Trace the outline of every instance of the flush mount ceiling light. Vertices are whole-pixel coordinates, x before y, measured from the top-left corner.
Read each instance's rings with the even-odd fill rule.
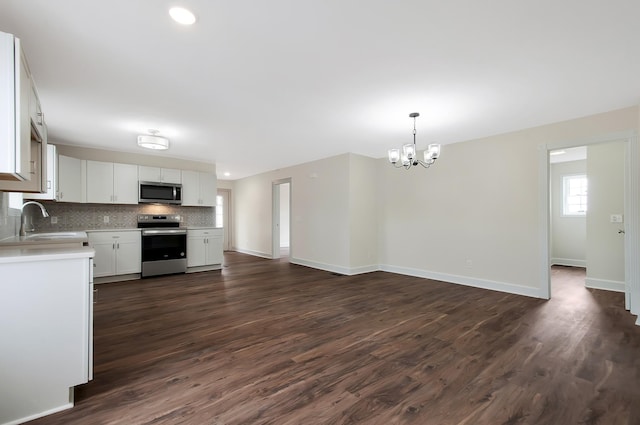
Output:
[[[196,20],[195,15],[190,11],[184,8],[178,7],[174,7],[169,10],[169,13],[173,20],[183,25],[192,25]]]
[[[165,138],[166,137],[157,136],[158,130],[150,129],[147,131],[151,134],[147,135],[139,135],[137,139],[137,143],[140,147],[148,149],[157,150],[167,150],[169,147],[169,139]]]
[[[389,162],[397,168],[403,168],[408,169],[414,166],[420,165],[428,169],[436,160],[440,155],[440,144],[430,144],[424,152],[423,160],[417,158],[416,139],[416,119],[419,115],[419,113],[415,112],[409,114],[409,117],[414,119],[413,138],[413,143],[406,144],[402,146],[402,153],[400,149],[388,149],[388,156]]]

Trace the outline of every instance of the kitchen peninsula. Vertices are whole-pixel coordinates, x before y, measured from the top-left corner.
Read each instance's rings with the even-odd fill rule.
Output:
[[[10,242],[0,247],[0,312],[2,348],[0,352],[0,380],[3,384],[0,388],[0,424],[16,424],[72,407],[74,400],[74,387],[93,379],[93,313],[92,248],[67,240],[60,241],[18,243]]]

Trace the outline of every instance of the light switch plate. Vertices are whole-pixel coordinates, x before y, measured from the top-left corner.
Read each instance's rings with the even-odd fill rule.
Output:
[[[622,223],[623,221],[623,215],[619,214],[611,214],[610,217],[610,222],[613,223]]]

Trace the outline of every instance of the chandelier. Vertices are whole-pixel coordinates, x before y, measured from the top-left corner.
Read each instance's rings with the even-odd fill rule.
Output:
[[[416,119],[419,115],[419,112],[409,113],[409,117],[414,119],[413,138],[413,144],[409,143],[402,146],[402,150],[398,149],[388,149],[388,158],[390,163],[395,167],[408,169],[414,166],[420,165],[428,169],[436,160],[440,155],[440,144],[429,144],[427,148],[423,153],[423,159],[418,159],[416,145]]]

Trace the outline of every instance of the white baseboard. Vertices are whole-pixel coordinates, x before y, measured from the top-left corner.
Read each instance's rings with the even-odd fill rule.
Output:
[[[235,248],[234,250],[240,253],[242,253],[250,255],[264,258],[268,259],[272,259],[272,255],[268,253],[264,253],[262,252],[244,249]]]
[[[573,267],[577,267],[586,268],[587,264],[586,265],[586,260],[573,259],[559,258],[551,258],[550,263],[550,265],[568,266]]]
[[[344,275],[354,275],[367,273],[377,271],[383,271],[405,275],[441,281],[448,283],[459,284],[467,286],[532,297],[545,299],[543,292],[540,288],[535,288],[495,281],[428,271],[387,265],[371,265],[352,268],[323,263],[314,261],[291,257],[289,261],[290,263],[327,271]],[[270,256],[245,250],[237,250],[238,252],[270,258]]]
[[[73,402],[69,402],[68,404],[64,404],[60,406],[38,413],[34,414],[18,419],[7,422],[2,425],[18,425],[27,422],[53,414],[75,407]]]
[[[587,277],[585,280],[585,286],[588,288],[606,290],[618,292],[626,292],[625,284],[624,282],[599,279],[591,278]]]
[[[307,260],[291,257],[289,261],[290,263],[300,265],[331,272],[346,275],[354,275],[378,271],[379,269],[378,265],[374,265],[364,266],[352,268],[321,263],[313,261]]]
[[[537,298],[545,298],[540,288],[534,288],[502,282],[488,280],[456,275],[441,273],[409,268],[399,267],[387,265],[381,265],[380,270],[399,274],[436,280],[448,283],[460,284],[467,286],[526,296]]]

